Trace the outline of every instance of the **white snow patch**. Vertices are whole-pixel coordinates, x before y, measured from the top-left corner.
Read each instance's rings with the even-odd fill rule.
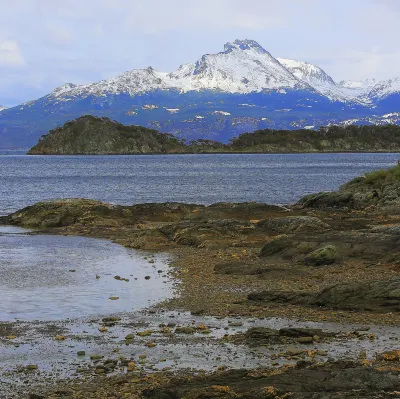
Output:
[[[177,113],[181,110],[177,108],[165,108],[167,112],[168,111],[170,113],[175,114],[173,113]]]
[[[217,115],[219,115],[230,116],[231,114],[231,113],[223,111],[214,111],[213,113]]]

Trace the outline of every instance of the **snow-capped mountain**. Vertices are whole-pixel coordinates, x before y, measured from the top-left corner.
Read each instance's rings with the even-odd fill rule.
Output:
[[[324,70],[313,64],[306,62],[274,57],[254,40],[236,40],[225,44],[224,51],[216,54],[207,54],[203,56],[196,62],[181,65],[176,71],[170,73],[157,71],[151,67],[129,71],[110,79],[90,84],[79,86],[69,83],[57,88],[51,93],[54,98],[67,99],[78,96],[82,97],[127,94],[131,96],[156,90],[176,90],[182,93],[205,90],[215,90],[227,93],[235,93],[242,94],[291,89],[297,89],[314,90],[333,101],[352,102],[370,104],[369,95],[382,97],[392,91],[398,91],[400,87],[400,79],[395,79],[378,83],[373,79],[358,82],[344,81],[337,83]]]
[[[369,103],[369,101],[361,97],[365,92],[364,90],[360,90],[360,87],[352,87],[349,83],[347,86],[338,84],[322,69],[315,65],[307,62],[280,58],[276,59],[291,72],[297,78],[301,81],[307,83],[317,91],[332,100],[337,101],[352,102],[350,101]]]
[[[382,99],[389,96],[400,92],[400,78],[395,78],[376,83],[375,85],[371,87],[367,95],[371,98],[378,99]]]
[[[123,93],[133,95],[154,90],[166,90],[170,89],[184,92],[206,90],[216,90],[231,93],[243,93],[259,92],[266,90],[276,90],[288,88],[293,89],[309,88],[308,84],[297,78],[276,59],[256,42],[251,40],[237,40],[232,43],[225,44],[224,51],[216,54],[207,54],[201,57],[197,62],[181,65],[176,71],[169,73],[156,71],[151,67],[126,72],[114,78],[91,84],[78,86],[69,83],[54,90],[51,95],[59,98],[75,96],[88,96],[92,95],[99,96],[109,94],[119,94]]]
[[[372,123],[376,121],[399,121],[398,117],[384,117],[400,112],[400,78],[379,82],[372,79],[357,82],[349,81],[337,82],[321,68],[308,62],[275,57],[254,40],[236,40],[226,44],[220,53],[203,55],[198,61],[182,65],[174,72],[161,72],[151,68],[130,70],[110,79],[84,85],[64,84],[41,98],[0,112],[0,147],[30,146],[36,143],[39,136],[54,127],[84,114],[110,117],[123,123],[147,126],[188,139],[207,138],[225,141],[243,132],[267,128],[283,129],[312,128],[335,123]]]
[[[297,89],[309,88],[307,84],[298,79],[276,59],[256,42],[251,40],[237,41],[225,44],[223,53],[204,55],[198,62],[183,65],[176,71],[166,75],[166,82],[172,88],[178,88],[184,91],[199,90],[219,90],[231,93],[243,93],[260,92],[264,90]]]
[[[7,109],[7,107],[0,105],[0,112]]]

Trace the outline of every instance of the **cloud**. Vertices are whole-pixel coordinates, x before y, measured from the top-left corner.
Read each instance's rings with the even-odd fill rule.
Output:
[[[15,67],[20,67],[25,65],[25,60],[22,54],[17,42],[12,40],[0,40],[0,66]]]
[[[73,33],[68,29],[58,24],[50,23],[46,28],[48,35],[49,40],[54,43],[60,45],[68,45],[72,43],[74,41],[75,37]]]
[[[247,38],[256,40],[275,56],[313,62],[320,66],[336,80],[349,79],[362,79],[372,76],[382,80],[399,74],[400,55],[398,49],[400,0],[338,0],[332,1],[310,0],[208,0],[197,1],[179,0],[22,0],[0,0],[0,103],[12,97],[14,101],[21,102],[44,95],[65,82],[87,83],[99,80],[130,69],[152,66],[157,70],[171,71],[183,63],[196,61],[204,54],[222,51],[224,42]]]

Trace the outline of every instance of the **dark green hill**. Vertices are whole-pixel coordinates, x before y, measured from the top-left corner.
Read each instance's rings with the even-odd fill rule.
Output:
[[[178,139],[172,135],[161,133],[155,130],[139,126],[126,126],[104,117],[100,118],[87,115],[66,123],[63,126],[50,131],[47,135],[42,136],[38,143],[29,150],[28,154],[134,154],[157,153],[167,153],[184,152],[186,146]]]

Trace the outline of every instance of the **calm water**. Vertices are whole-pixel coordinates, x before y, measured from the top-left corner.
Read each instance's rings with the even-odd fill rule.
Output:
[[[146,259],[144,255],[105,240],[77,237],[30,235],[28,230],[14,227],[0,226],[0,290],[1,294],[0,309],[0,321],[25,320],[52,320],[83,317],[93,315],[136,310],[141,309],[172,296],[172,282],[167,276],[167,258],[163,255]],[[129,282],[113,279],[116,275],[129,279]],[[119,300],[109,300],[113,296],[118,296]],[[144,277],[151,276],[150,280]]]
[[[304,195],[310,193],[337,189],[339,185],[358,175],[371,170],[387,167],[396,163],[400,154],[334,154],[236,155],[227,154],[223,155],[178,155],[156,156],[46,156],[0,155],[0,216],[41,200],[70,197],[83,197],[121,204],[174,201],[202,203],[207,204],[222,201],[256,201],[281,204],[292,203]]]

